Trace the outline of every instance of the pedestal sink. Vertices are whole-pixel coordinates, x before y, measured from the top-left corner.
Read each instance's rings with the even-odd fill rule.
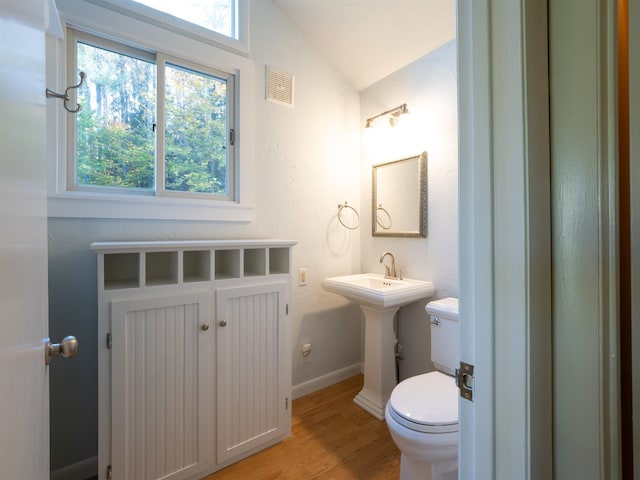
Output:
[[[354,402],[380,420],[384,420],[384,410],[392,390],[396,384],[395,354],[394,350],[395,338],[393,324],[395,313],[403,306],[431,296],[436,291],[433,282],[408,279],[389,279],[380,274],[367,273],[327,278],[322,281],[323,290],[341,295],[360,306],[365,318],[364,387],[354,399]]]

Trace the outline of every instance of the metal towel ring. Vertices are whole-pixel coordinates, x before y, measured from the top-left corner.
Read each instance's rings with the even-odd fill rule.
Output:
[[[391,228],[392,224],[392,220],[389,212],[382,205],[381,203],[377,208],[376,219],[377,224],[383,229],[387,230]],[[388,224],[386,225],[382,223],[379,214],[380,210],[381,211],[385,213],[388,219]]]
[[[348,205],[348,204],[345,200],[344,204],[338,204],[338,212],[337,216],[340,223],[346,228],[351,230],[355,230],[359,227],[360,221],[359,215],[357,211],[354,207]],[[346,208],[352,210],[356,216],[357,221],[355,226],[351,226],[345,223],[342,218],[342,210]]]

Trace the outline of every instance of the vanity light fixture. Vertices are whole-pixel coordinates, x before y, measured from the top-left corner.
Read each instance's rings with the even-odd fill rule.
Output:
[[[372,128],[375,120],[381,117],[388,116],[391,127],[395,127],[397,124],[401,115],[409,113],[406,102],[404,104],[376,115],[367,119],[366,122],[365,128]]]

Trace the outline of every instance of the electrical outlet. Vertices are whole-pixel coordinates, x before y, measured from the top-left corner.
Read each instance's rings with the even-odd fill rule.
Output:
[[[298,281],[299,286],[303,286],[307,285],[307,268],[299,268],[299,283]]]
[[[302,363],[308,363],[310,362],[311,348],[311,343],[306,343],[301,346],[301,349]]]

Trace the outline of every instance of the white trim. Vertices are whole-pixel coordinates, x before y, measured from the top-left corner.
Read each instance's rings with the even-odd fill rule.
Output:
[[[204,42],[238,53],[246,55],[249,53],[249,9],[248,0],[237,0],[237,16],[234,28],[238,33],[236,38],[225,35],[149,7],[143,4],[136,3],[129,0],[87,0],[87,1],[125,15],[134,17],[145,22],[195,39]]]
[[[69,465],[51,472],[50,480],[85,480],[88,478],[94,477],[98,472],[98,457],[94,456],[78,462]]]
[[[550,274],[549,229],[550,225],[548,161],[546,46],[546,3],[526,0],[460,0],[458,5],[460,161],[460,298],[461,360],[475,365],[474,402],[460,400],[459,478],[470,479],[550,478],[551,460],[551,389],[549,336]]]
[[[292,397],[294,400],[352,377],[361,373],[363,373],[363,363],[357,363],[326,374],[293,386],[292,389]]]
[[[85,31],[93,32],[143,48],[148,48],[216,70],[227,71],[235,75],[235,114],[237,127],[235,151],[237,171],[235,180],[236,202],[230,202],[192,198],[167,198],[130,195],[121,197],[66,190],[66,129],[65,112],[59,101],[47,100],[47,155],[49,171],[48,180],[48,217],[142,219],[220,221],[231,222],[250,222],[254,220],[254,171],[255,167],[254,126],[255,69],[253,62],[249,59],[141,21],[98,6],[87,1],[57,0],[63,22]],[[65,66],[65,54],[66,42],[48,35],[47,40],[47,86],[54,90],[63,91],[68,82]]]
[[[84,192],[67,192],[63,194],[48,195],[47,210],[48,217],[87,218],[144,219],[171,220],[194,220],[207,221],[252,222],[256,218],[253,206],[229,202],[211,201],[201,201],[194,199],[181,199],[165,197],[99,195],[88,194]]]

